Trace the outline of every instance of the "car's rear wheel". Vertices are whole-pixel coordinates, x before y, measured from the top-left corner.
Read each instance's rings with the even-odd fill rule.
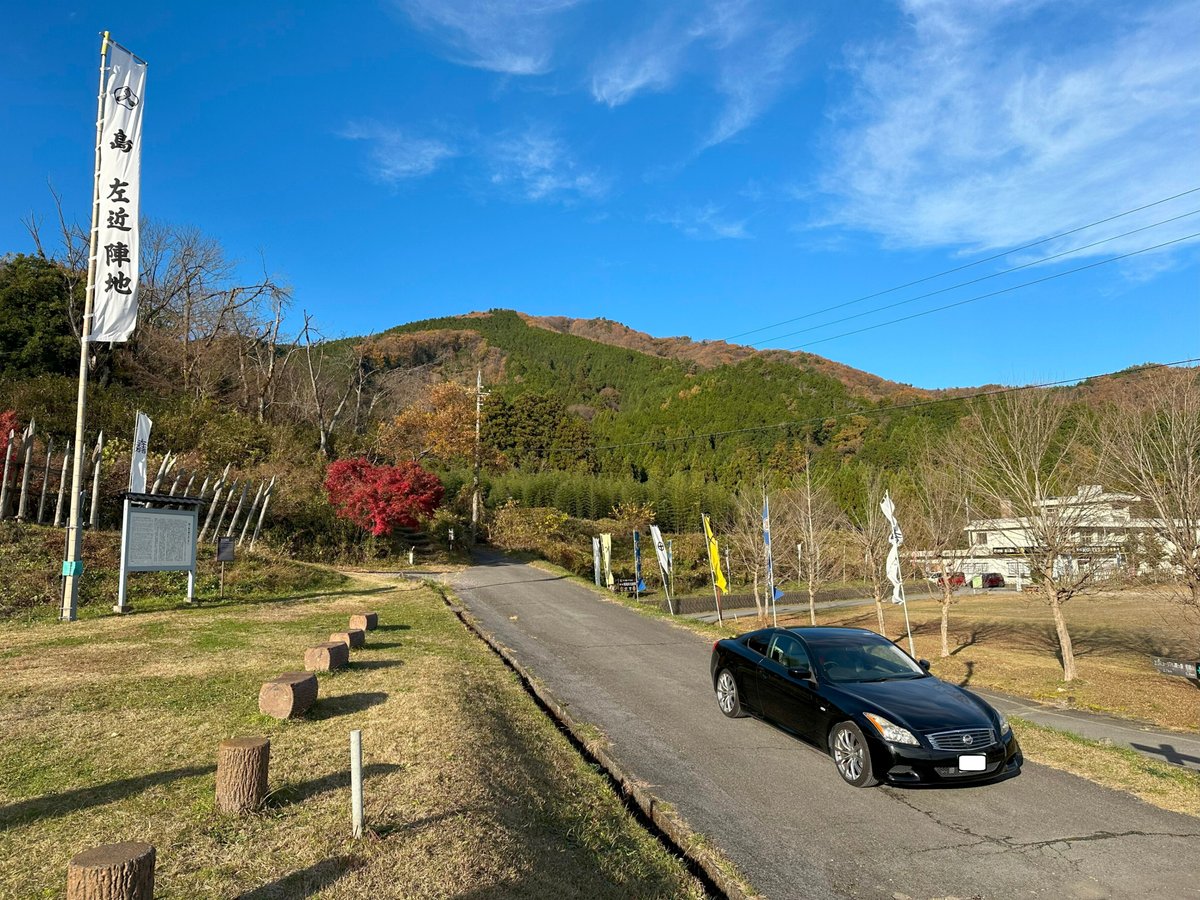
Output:
[[[716,694],[719,707],[725,716],[732,718],[744,717],[746,715],[741,706],[736,681],[731,671],[723,668],[718,675],[716,683]]]
[[[861,730],[853,722],[847,721],[836,725],[830,736],[830,749],[839,775],[849,784],[856,787],[870,787],[879,783],[873,772],[869,747]]]

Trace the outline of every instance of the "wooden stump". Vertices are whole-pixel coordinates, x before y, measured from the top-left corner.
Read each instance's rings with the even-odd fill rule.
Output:
[[[264,683],[260,691],[259,708],[263,714],[279,719],[295,718],[304,714],[316,702],[318,691],[318,683],[315,675],[305,672],[283,673],[269,682]]]
[[[268,794],[268,779],[270,743],[267,737],[247,736],[224,740],[219,744],[216,778],[216,807],[220,812],[240,814],[259,809]]]
[[[151,844],[136,842],[124,842],[100,846],[77,854],[69,861],[67,877],[67,900],[152,900],[154,891],[155,848]]]
[[[349,645],[339,642],[327,642],[309,647],[305,654],[305,670],[310,671],[328,671],[346,666],[349,661]]]
[[[367,612],[350,616],[349,625],[349,629],[360,629],[364,631],[376,630],[378,627],[378,614],[374,612]]]
[[[346,631],[332,633],[329,638],[330,642],[338,642],[346,644],[347,647],[351,649],[362,648],[365,644],[365,631],[361,629],[350,629]]]

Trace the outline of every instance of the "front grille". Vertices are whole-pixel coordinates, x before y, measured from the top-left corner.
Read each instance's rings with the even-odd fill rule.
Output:
[[[987,765],[985,771],[964,771],[952,766],[948,767],[936,766],[934,771],[941,777],[951,778],[956,777],[978,777],[987,775],[996,771],[1000,766],[1002,762],[998,761]]]
[[[946,751],[965,752],[979,751],[993,744],[995,739],[993,730],[989,728],[970,728],[934,733],[925,735],[934,749]]]

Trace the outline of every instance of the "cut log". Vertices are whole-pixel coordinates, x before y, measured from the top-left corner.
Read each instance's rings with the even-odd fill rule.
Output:
[[[353,615],[349,618],[349,629],[360,629],[365,631],[376,630],[378,627],[378,614],[375,612],[366,612]]]
[[[330,642],[338,642],[346,644],[348,648],[353,649],[362,648],[365,644],[365,631],[361,629],[350,629],[346,631],[332,633],[329,638]]]
[[[279,719],[295,718],[304,714],[316,702],[318,691],[318,683],[315,675],[305,672],[284,673],[271,681],[264,683],[260,691],[259,708],[263,714]]]
[[[100,846],[77,854],[69,861],[67,877],[67,900],[152,900],[154,892],[155,849],[151,844],[136,842],[124,842]]]
[[[239,814],[250,812],[259,808],[267,797],[270,748],[269,738],[264,737],[246,736],[224,740],[219,744],[216,779],[216,808],[221,812]]]
[[[305,667],[307,671],[328,671],[346,666],[349,661],[349,648],[346,644],[339,642],[327,642],[312,646],[305,652]]]

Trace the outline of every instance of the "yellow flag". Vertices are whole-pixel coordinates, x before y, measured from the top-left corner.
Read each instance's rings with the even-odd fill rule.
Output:
[[[728,594],[727,583],[721,568],[718,543],[711,528],[709,518],[706,514],[702,514],[703,525],[707,543],[709,558],[715,586],[723,593]]]

